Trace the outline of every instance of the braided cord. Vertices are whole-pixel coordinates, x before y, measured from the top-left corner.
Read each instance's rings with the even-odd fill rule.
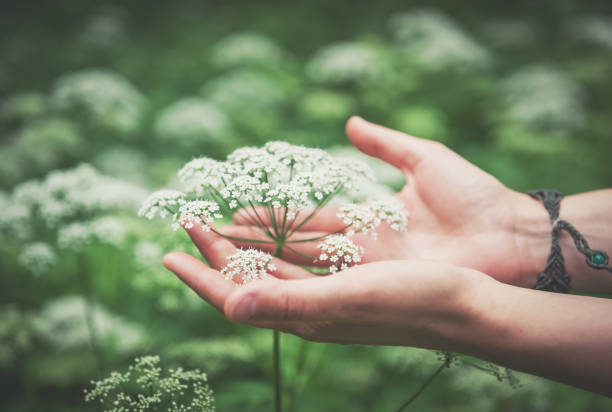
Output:
[[[550,220],[553,225],[551,235],[551,249],[544,270],[538,275],[535,289],[563,293],[569,293],[570,289],[571,277],[567,272],[560,244],[560,237],[561,231],[565,231],[571,236],[578,251],[585,256],[587,265],[596,269],[603,269],[612,273],[612,267],[608,265],[609,261],[608,255],[604,252],[599,250],[591,249],[586,240],[574,226],[567,221],[559,219],[560,203],[563,197],[561,193],[555,190],[545,189],[539,189],[528,192],[531,197],[542,202],[549,214]]]

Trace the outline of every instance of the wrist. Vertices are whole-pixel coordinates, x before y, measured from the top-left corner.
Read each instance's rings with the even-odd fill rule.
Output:
[[[535,286],[537,275],[544,269],[551,246],[551,233],[552,227],[548,213],[542,204],[525,193],[512,192],[512,201],[515,217],[511,230],[516,249],[517,271],[513,285],[531,288]]]

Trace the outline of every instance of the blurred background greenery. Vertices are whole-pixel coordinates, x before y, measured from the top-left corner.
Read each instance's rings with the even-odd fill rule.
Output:
[[[162,254],[171,250],[196,251],[182,233],[170,233],[166,225],[140,220],[134,215],[143,196],[152,189],[175,185],[175,171],[194,156],[222,157],[236,147],[278,140],[327,148],[344,155],[357,155],[347,145],[342,126],[352,113],[420,137],[441,141],[517,190],[551,186],[568,193],[601,188],[612,184],[612,115],[612,8],[607,1],[380,1],[236,2],[210,1],[144,2],[54,0],[35,3],[4,1],[0,24],[0,409],[7,411],[94,411],[98,407],[83,403],[83,392],[90,380],[126,367],[136,355],[159,354],[167,365],[206,370],[220,411],[265,411],[271,409],[270,333],[227,322],[159,265]],[[439,364],[436,354],[421,350],[307,343],[285,336],[283,369],[298,411],[383,411],[396,409]],[[424,411],[612,411],[609,399],[519,373],[522,384],[517,390],[473,368],[458,365],[446,371],[412,408]],[[383,187],[397,189],[403,181],[393,169],[373,163]]]

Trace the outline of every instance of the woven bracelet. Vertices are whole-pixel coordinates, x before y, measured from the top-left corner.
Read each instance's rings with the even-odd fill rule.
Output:
[[[593,268],[606,270],[612,273],[612,267],[608,265],[609,261],[608,255],[602,251],[589,248],[588,243],[576,228],[568,222],[559,218],[560,205],[563,195],[559,192],[555,190],[545,189],[539,189],[528,192],[531,197],[541,201],[544,205],[549,214],[552,225],[551,240],[552,240],[551,249],[544,270],[538,275],[535,289],[540,290],[562,293],[569,293],[571,278],[569,274],[567,273],[560,243],[560,237],[561,231],[565,231],[571,236],[578,251],[585,256],[587,265]]]

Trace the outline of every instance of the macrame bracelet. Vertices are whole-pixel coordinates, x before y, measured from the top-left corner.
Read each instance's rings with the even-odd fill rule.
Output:
[[[609,261],[609,257],[605,252],[589,248],[588,243],[576,228],[568,222],[559,218],[560,203],[563,197],[561,193],[555,190],[543,189],[539,189],[528,192],[531,197],[541,201],[544,205],[549,214],[552,225],[551,239],[552,243],[546,266],[542,272],[538,275],[535,289],[563,293],[569,293],[571,278],[569,274],[567,273],[560,243],[560,235],[563,230],[567,232],[572,238],[578,251],[585,256],[587,265],[596,269],[603,269],[612,273],[612,267],[608,265]]]

